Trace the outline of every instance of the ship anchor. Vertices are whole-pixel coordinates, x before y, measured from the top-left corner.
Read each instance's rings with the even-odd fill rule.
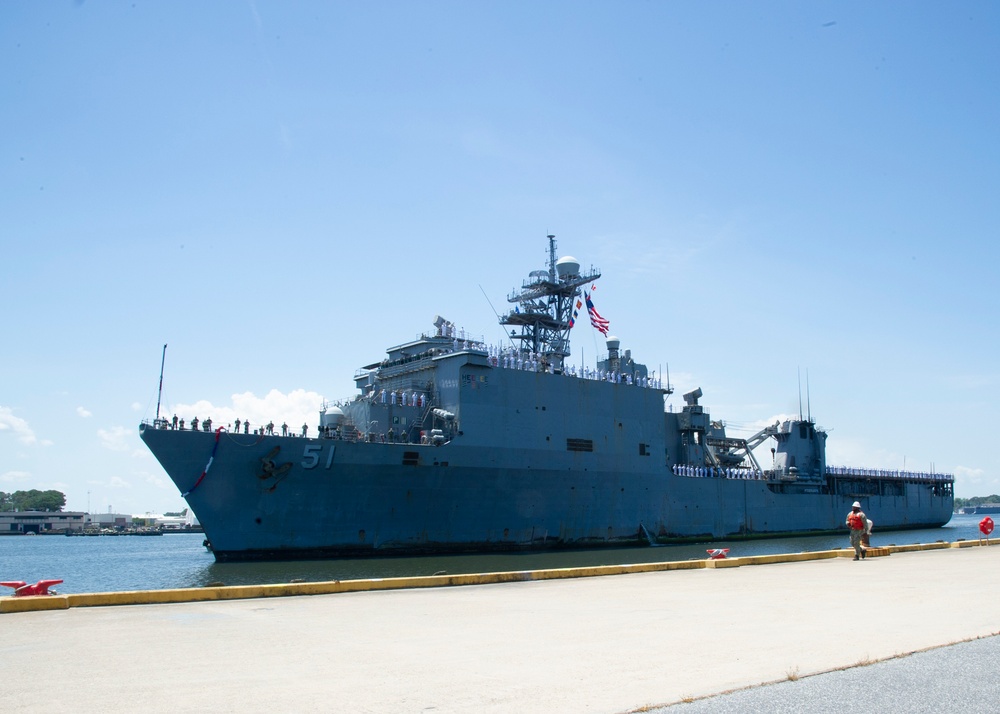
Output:
[[[280,446],[275,446],[268,454],[261,459],[261,473],[257,474],[260,480],[275,479],[273,483],[268,487],[267,491],[273,491],[278,483],[288,474],[292,467],[292,462],[287,462],[280,465],[276,465],[274,459],[280,451]]]

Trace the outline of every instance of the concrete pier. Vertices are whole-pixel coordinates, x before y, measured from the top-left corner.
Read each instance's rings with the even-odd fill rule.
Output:
[[[365,591],[303,596],[10,612],[0,615],[0,659],[3,663],[3,707],[9,711],[74,712],[125,708],[150,712],[425,712],[624,712],[670,704],[764,683],[792,680],[1000,633],[1000,547],[942,547],[931,550],[893,553],[856,562],[842,556],[749,565],[721,561],[710,567],[450,587]]]

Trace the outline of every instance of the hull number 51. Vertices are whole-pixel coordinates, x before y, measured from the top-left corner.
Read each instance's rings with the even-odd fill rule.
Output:
[[[310,444],[305,446],[302,459],[301,466],[306,469],[312,469],[319,465],[323,456],[322,452],[325,445],[319,444]],[[332,463],[335,451],[335,445],[330,444],[327,453],[325,457],[324,468],[329,469]]]

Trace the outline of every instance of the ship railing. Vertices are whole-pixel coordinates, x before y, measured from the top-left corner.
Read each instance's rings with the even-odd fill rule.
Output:
[[[761,470],[748,467],[728,467],[706,466],[677,463],[672,468],[672,472],[677,476],[693,478],[715,478],[735,480],[766,480],[766,476]]]
[[[485,339],[482,335],[477,336],[460,329],[449,334],[429,334],[425,332],[420,333],[417,337],[417,341],[432,341],[439,342],[441,346],[445,346],[449,339],[453,348],[472,349],[474,348],[485,349]]]
[[[270,436],[280,436],[288,438],[304,438],[310,435],[309,431],[304,432],[290,429],[284,430],[274,426],[273,422],[259,426],[241,421],[239,430],[234,429],[234,424],[217,425],[208,420],[204,422],[199,421],[195,427],[186,423],[182,426],[180,420],[175,428],[172,422],[164,419],[156,420],[143,419],[141,423],[148,427],[163,430],[194,431],[211,433],[221,426],[223,432],[236,435],[251,435],[259,437]],[[353,423],[345,423],[338,428],[331,425],[318,427],[318,438],[351,442],[384,443],[412,443],[400,441],[400,434],[379,431],[370,429],[366,431],[358,429]],[[418,418],[418,422],[424,423],[433,407],[428,400],[423,416]]]
[[[954,482],[954,475],[936,472],[922,472],[887,469],[877,469],[826,465],[826,472],[827,476],[841,476],[870,479],[884,479],[937,482]]]
[[[379,378],[384,381],[398,375],[411,373],[417,371],[430,368],[432,363],[432,357],[427,355],[422,355],[418,357],[409,358],[403,361],[392,362],[384,366],[379,369]],[[360,370],[355,378],[363,376],[368,372],[365,370]]]
[[[210,418],[203,420],[193,419],[189,422],[181,418],[176,422],[162,418],[158,420],[142,420],[144,425],[163,430],[214,432],[220,427],[224,433],[263,436],[277,436],[282,428],[274,425],[273,421],[258,425],[242,420],[237,424],[230,422],[223,424],[215,422]],[[288,437],[302,437],[307,435],[308,431],[304,434],[297,431],[293,428],[286,427],[280,435]]]
[[[326,431],[321,431],[320,438],[336,441],[364,444],[399,444],[413,446],[442,443],[433,441],[433,434],[430,434],[419,442],[415,442],[410,439],[406,429],[397,432],[391,427],[386,431],[371,428],[367,431],[359,430],[354,424],[342,424],[338,427],[327,427]],[[421,430],[422,437],[429,430]]]
[[[562,369],[562,376],[627,385],[633,385],[646,388],[659,389],[663,388],[661,379],[657,377],[644,377],[618,371],[595,370],[584,367],[578,368],[574,365]],[[553,373],[552,366],[545,361],[541,355],[530,353],[523,353],[507,348],[494,348],[489,351],[489,363],[496,368],[543,373]]]
[[[213,432],[221,426],[223,432],[236,435],[271,436],[280,436],[288,438],[304,438],[309,436],[309,431],[304,432],[274,426],[273,422],[259,426],[241,421],[237,431],[232,423],[217,426],[209,420],[197,422],[196,426],[178,423],[175,428],[173,423],[164,419],[156,420],[143,419],[142,424],[155,429],[166,430]],[[339,430],[333,426],[319,426],[318,431],[318,438],[353,442],[392,443],[395,441],[388,438],[388,434],[375,431],[362,432],[352,424],[344,424]]]

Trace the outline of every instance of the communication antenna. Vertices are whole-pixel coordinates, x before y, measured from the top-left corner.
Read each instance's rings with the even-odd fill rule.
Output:
[[[669,370],[669,363],[667,363],[665,371],[666,377],[666,388],[665,390],[668,395],[673,393],[673,389],[670,383]],[[662,365],[661,367],[661,373],[662,371]]]
[[[547,237],[549,241],[549,276],[551,281],[555,283],[556,277],[556,268],[555,270],[556,259],[555,255],[557,246],[556,247],[555,235],[549,233]]]
[[[797,368],[798,387],[799,407],[799,420],[802,421],[802,415],[801,382],[801,369]]]
[[[159,383],[158,399],[156,413],[156,422],[159,422],[160,416],[160,408],[162,393],[163,374],[165,361],[165,352],[168,345],[164,343],[161,360],[161,369]]]
[[[481,284],[480,283],[479,287],[491,309],[494,313],[497,319],[498,323],[502,323],[502,319],[495,309],[495,308]],[[516,344],[514,342],[506,332],[504,329],[504,334],[506,339],[510,342],[512,346],[516,347]]]
[[[807,411],[808,421],[812,423],[811,414],[811,394],[809,386],[809,373],[807,368]]]

